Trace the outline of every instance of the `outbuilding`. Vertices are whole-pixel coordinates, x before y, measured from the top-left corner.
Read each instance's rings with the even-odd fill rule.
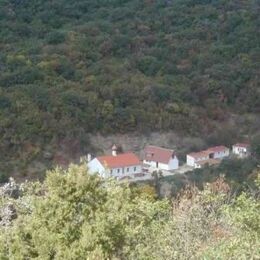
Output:
[[[144,157],[143,162],[145,165],[149,165],[151,167],[161,170],[173,170],[178,169],[179,165],[179,161],[174,150],[160,147],[156,146],[149,145],[145,147],[144,152]]]
[[[206,150],[201,151],[188,154],[187,154],[186,158],[186,162],[188,166],[196,167],[196,165],[194,165],[198,162],[205,161],[212,159],[216,159],[220,160],[224,158],[229,156],[229,148],[226,147],[221,145],[222,146],[219,146],[211,147]],[[198,164],[197,165],[198,167]]]
[[[232,146],[232,150],[233,154],[237,155],[238,157],[243,158],[248,157],[250,154],[250,145],[247,143],[237,143]]]

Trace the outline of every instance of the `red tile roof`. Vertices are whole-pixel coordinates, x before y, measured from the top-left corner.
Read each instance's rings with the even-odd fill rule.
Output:
[[[228,149],[227,147],[220,145],[222,146],[217,146],[208,148],[206,151],[213,152],[219,152],[224,151]]]
[[[211,147],[206,150],[201,151],[199,152],[195,152],[188,154],[190,156],[194,158],[199,158],[203,157],[208,156],[212,153],[214,153],[224,151],[228,149],[227,147],[223,146],[214,146],[216,147]]]
[[[238,143],[233,145],[234,146],[239,147],[248,148],[250,145],[247,143]]]
[[[102,156],[98,157],[97,158],[103,166],[105,166],[111,169],[112,168],[117,168],[131,166],[137,165],[141,165],[141,163],[138,157],[133,153],[129,152],[130,153],[119,154],[116,156],[110,155],[106,156]]]
[[[188,154],[190,156],[197,159],[197,158],[208,157],[210,152],[206,151],[202,151],[200,152],[195,152]]]
[[[171,158],[175,156],[175,154],[174,150],[172,150],[155,146],[154,146],[148,145],[150,146],[146,146],[144,150],[144,160],[148,161],[152,161],[168,164]]]

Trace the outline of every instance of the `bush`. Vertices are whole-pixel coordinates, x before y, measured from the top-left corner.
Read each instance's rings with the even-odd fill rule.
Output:
[[[8,182],[9,176],[8,174],[4,172],[0,172],[0,183],[4,183]]]
[[[60,44],[64,42],[66,38],[66,34],[62,32],[58,31],[54,31],[52,32],[47,35],[47,43],[50,44],[57,45],[55,44]]]
[[[0,109],[6,109],[11,107],[11,104],[10,99],[4,96],[0,96]]]

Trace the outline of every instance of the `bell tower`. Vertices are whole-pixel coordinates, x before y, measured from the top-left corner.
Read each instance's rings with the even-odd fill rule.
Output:
[[[117,156],[117,146],[114,144],[112,147],[112,154],[113,156]]]

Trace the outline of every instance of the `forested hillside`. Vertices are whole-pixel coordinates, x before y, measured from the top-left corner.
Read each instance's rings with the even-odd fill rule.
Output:
[[[260,95],[257,76],[259,51],[258,25],[259,7],[256,0],[84,0],[73,1],[69,0],[0,0],[0,140],[1,170],[10,166],[7,162],[14,158],[21,161],[20,169],[37,156],[41,157],[44,146],[66,137],[76,137],[82,145],[86,144],[85,134],[94,132],[107,133],[115,132],[122,133],[133,131],[143,132],[147,131],[172,130],[188,134],[197,135],[210,131],[212,121],[220,122],[227,119],[229,113],[242,114],[260,112]]]

